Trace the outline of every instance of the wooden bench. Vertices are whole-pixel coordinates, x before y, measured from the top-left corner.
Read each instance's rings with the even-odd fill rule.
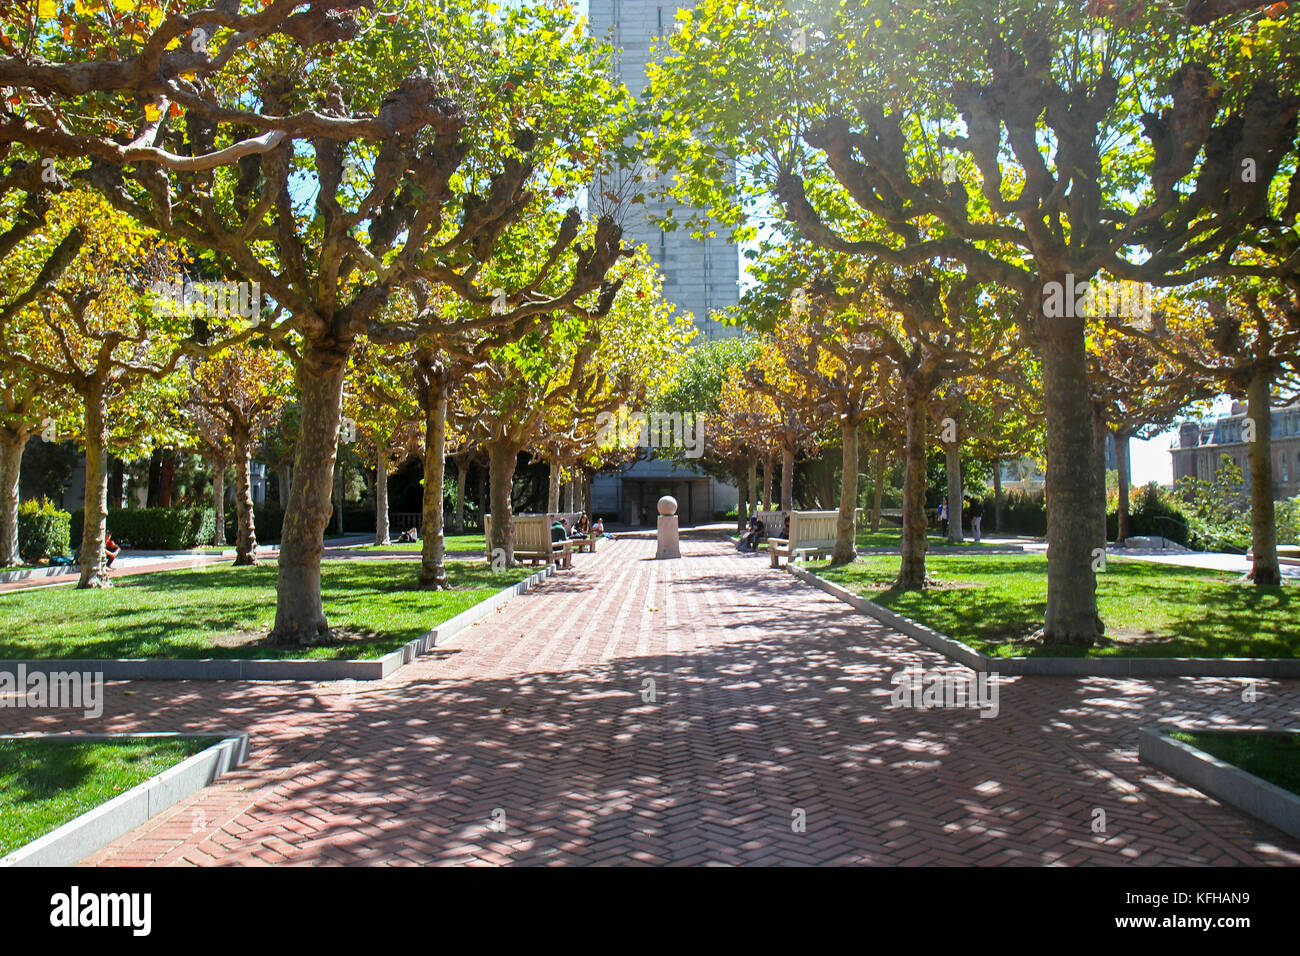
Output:
[[[513,555],[518,560],[525,560],[534,565],[543,562],[567,569],[572,567],[573,542],[568,540],[556,542],[551,540],[549,515],[515,515],[513,519]],[[487,559],[491,562],[491,514],[484,516],[486,552]]]
[[[790,512],[790,532],[788,538],[771,536],[767,538],[770,566],[774,568],[780,567],[780,558],[784,556],[788,562],[805,560],[811,557],[825,557],[831,555],[837,539],[838,511]]]

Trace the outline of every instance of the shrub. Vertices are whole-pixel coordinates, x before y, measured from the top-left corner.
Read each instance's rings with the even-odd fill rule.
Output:
[[[1040,493],[1028,494],[1013,490],[1005,494],[1002,526],[994,528],[996,521],[996,497],[992,493],[984,497],[984,518],[983,527],[986,533],[995,529],[997,533],[1041,537],[1046,535],[1047,522],[1044,496]]]
[[[211,509],[144,508],[140,509],[110,509],[107,516],[107,529],[118,543],[142,550],[187,550],[211,543],[215,530],[215,512]],[[72,514],[72,539],[80,541],[84,525],[84,511],[78,510]]]
[[[1276,518],[1277,542],[1281,545],[1300,545],[1300,495],[1287,501],[1276,502]]]
[[[32,500],[24,502],[19,507],[18,522],[19,553],[24,562],[31,564],[50,557],[70,554],[71,514],[57,509],[47,498],[39,502]]]

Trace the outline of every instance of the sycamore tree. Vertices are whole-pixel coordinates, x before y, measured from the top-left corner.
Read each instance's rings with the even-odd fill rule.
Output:
[[[1277,560],[1272,447],[1272,404],[1279,395],[1300,394],[1300,281],[1289,283],[1251,277],[1239,277],[1207,288],[1195,288],[1165,300],[1155,328],[1146,332],[1125,326],[1122,331],[1210,388],[1200,395],[1221,391],[1247,403],[1247,421],[1243,436],[1247,443],[1253,562],[1251,578],[1259,586],[1275,586],[1282,580]]]
[[[89,194],[70,192],[56,200],[46,241],[54,247],[76,232],[82,237],[76,257],[34,300],[0,324],[0,342],[11,360],[34,376],[62,388],[77,398],[55,428],[80,440],[86,455],[85,513],[79,587],[105,585],[103,546],[107,508],[108,453],[113,445],[127,457],[140,457],[154,440],[172,438],[178,394],[169,378],[184,351],[193,326],[185,317],[156,313],[153,297],[142,290],[143,280],[164,270],[171,257],[151,233]]]
[[[251,467],[254,448],[266,430],[277,423],[284,408],[292,396],[292,365],[280,352],[256,341],[228,347],[215,355],[187,363],[189,395],[187,403],[193,427],[201,432],[200,445],[208,449],[214,472],[213,494],[217,501],[219,523],[223,521],[224,469],[231,464],[235,468],[236,544],[235,565],[257,564],[257,546],[252,494]]]
[[[748,517],[746,510],[756,511],[758,495],[756,472],[759,463],[765,464],[764,474],[770,500],[772,460],[775,454],[774,429],[738,436],[746,413],[739,406],[763,405],[765,398],[754,402],[743,401],[739,386],[744,370],[757,356],[761,346],[758,338],[753,335],[723,338],[695,345],[688,349],[652,404],[655,411],[703,418],[705,438],[701,452],[688,459],[684,449],[668,449],[658,453],[671,458],[678,463],[725,481],[735,480],[742,493],[738,508],[737,525],[742,530]],[[723,410],[723,394],[731,395],[728,410]]]
[[[355,432],[355,437],[375,467],[374,499],[376,524],[375,545],[390,544],[388,487],[390,470],[418,450],[421,443],[421,414],[416,401],[415,368],[415,349],[407,346],[388,348],[366,340],[355,350],[350,359],[349,377],[345,387],[344,432]]]
[[[682,169],[680,196],[721,220],[745,224],[776,200],[778,209],[812,243],[840,254],[902,266],[945,262],[979,282],[1000,284],[1020,298],[1042,366],[1048,461],[1048,595],[1043,634],[1046,643],[1091,645],[1105,630],[1097,611],[1092,555],[1097,501],[1082,301],[1098,273],[1153,283],[1179,282],[1188,265],[1218,262],[1265,206],[1263,194],[1296,141],[1295,12],[1241,26],[1228,19],[1194,26],[1166,4],[948,0],[903,6],[888,0],[791,3],[786,0],[706,0],[680,17],[651,76],[652,108],[664,129],[656,165]]]
[[[500,8],[490,4],[406,2],[399,15],[350,0],[223,0],[212,7],[146,1],[131,8],[89,0],[53,19],[41,18],[39,0],[32,0],[3,24],[0,85],[13,91],[0,108],[0,148],[13,143],[60,162],[119,209],[161,234],[209,252],[228,277],[257,285],[280,309],[258,332],[277,342],[294,337],[301,423],[280,551],[274,641],[294,646],[331,639],[321,600],[320,565],[329,515],[348,358],[359,338],[409,342],[442,329],[443,313],[432,309],[397,327],[384,322],[383,307],[397,289],[420,280],[478,307],[484,325],[559,314],[599,289],[620,254],[618,225],[603,219],[578,249],[579,222],[553,235],[554,252],[539,274],[500,292],[477,281],[504,234],[526,222],[542,195],[556,203],[596,177],[596,167],[624,146],[627,93],[609,77],[607,49],[576,29],[566,7]],[[566,250],[572,266],[559,292],[536,293]]]
[[[457,419],[464,421],[471,440],[486,449],[488,457],[492,529],[487,548],[513,566],[512,489],[518,455],[538,441],[548,415],[566,415],[595,422],[606,414],[616,423],[627,419],[618,411],[648,407],[648,400],[669,376],[694,330],[689,320],[679,316],[661,296],[662,279],[642,246],[616,272],[623,291],[610,310],[598,314],[561,316],[506,345],[492,349],[485,360],[475,365],[457,391]]]
[[[1163,310],[1159,321],[1161,338],[1167,351],[1161,351],[1142,339],[1124,335],[1100,320],[1089,324],[1088,337],[1090,392],[1094,410],[1098,467],[1104,469],[1104,447],[1107,434],[1114,442],[1118,475],[1117,541],[1124,542],[1130,531],[1130,443],[1133,438],[1147,440],[1167,430],[1189,405],[1212,398],[1217,384],[1190,355],[1196,343],[1185,338],[1186,327],[1170,326]],[[1190,361],[1172,359],[1169,350],[1186,355]]]

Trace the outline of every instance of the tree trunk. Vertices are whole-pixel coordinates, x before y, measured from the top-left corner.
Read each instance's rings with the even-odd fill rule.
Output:
[[[884,481],[886,458],[886,450],[882,447],[876,449],[875,456],[873,501],[870,525],[870,530],[873,534],[879,532],[883,499]]]
[[[84,408],[84,423],[85,481],[83,530],[80,553],[81,569],[78,588],[104,587],[108,585],[104,545],[106,530],[107,506],[107,478],[106,427],[107,403],[102,386],[96,385],[83,394]]]
[[[900,570],[894,587],[907,590],[923,589],[927,585],[926,554],[928,547],[925,495],[927,483],[926,468],[926,433],[928,421],[928,383],[914,380],[909,375],[904,383],[905,399],[905,441],[904,454],[905,472],[903,494],[903,525]]]
[[[294,476],[284,520],[278,564],[277,613],[270,640],[283,645],[301,646],[331,639],[331,634],[323,609],[321,590],[321,564],[324,535],[329,524],[342,406],[342,393],[351,343],[334,345],[311,343],[305,347],[296,375],[301,398],[302,418],[294,465]]]
[[[759,492],[758,463],[756,458],[750,457],[747,472],[748,480],[746,502],[746,512],[744,516],[746,521],[751,517],[755,516],[760,509],[758,499]],[[738,507],[738,517],[741,515]]]
[[[333,508],[336,517],[335,526],[335,533],[339,536],[345,535],[344,496],[344,485],[342,464],[341,460],[336,462],[336,466],[334,471]],[[342,455],[340,447],[338,454]]]
[[[1128,537],[1130,525],[1130,433],[1125,428],[1113,432],[1116,452],[1118,475],[1117,542],[1122,542]]]
[[[110,507],[120,508],[123,504],[125,477],[124,472],[124,464],[121,459],[110,455],[109,464],[108,499]]]
[[[774,460],[774,456],[770,451],[766,456],[763,471],[763,481],[762,504],[761,510],[768,511],[772,510],[772,495]]]
[[[994,459],[992,465],[995,496],[995,530],[1001,533],[1004,526],[1004,506],[1005,498],[1001,478],[1001,459]]]
[[[233,435],[235,450],[236,484],[235,502],[237,522],[236,553],[234,564],[239,567],[257,565],[257,544],[255,531],[251,477],[251,437],[246,433]]]
[[[1048,317],[1041,301],[1038,310],[1042,327],[1039,337],[1043,369],[1048,469],[1046,479],[1048,559],[1048,593],[1042,640],[1049,644],[1091,646],[1104,632],[1096,604],[1096,574],[1093,569],[1097,504],[1101,491],[1097,489],[1083,322],[1076,318]],[[1054,277],[1065,284],[1065,275]]]
[[[22,457],[29,434],[28,428],[22,427],[15,430],[0,428],[0,568],[13,566],[20,563],[18,531],[18,512],[20,501],[20,478]]]
[[[1107,474],[1105,448],[1109,430],[1102,407],[1094,403],[1092,411],[1092,433],[1094,450],[1093,463],[1098,494],[1093,511],[1093,532],[1095,536],[1094,548],[1099,547],[1104,551],[1107,545],[1108,535],[1107,521],[1108,513],[1108,501],[1106,483]]]
[[[281,511],[287,510],[291,489],[291,463],[285,460],[278,463],[277,467],[278,485],[278,492],[277,497]]]
[[[388,473],[388,461],[386,449],[380,447],[376,456],[375,491],[375,512],[376,522],[375,545],[384,546],[391,544],[389,520]]]
[[[171,508],[176,462],[176,454],[174,450],[164,449],[160,475],[160,482],[158,500],[158,506],[164,508]]]
[[[947,539],[950,543],[959,544],[964,541],[963,524],[963,485],[961,469],[960,442],[945,443],[948,496],[948,520]]]
[[[837,535],[831,559],[833,565],[852,563],[856,557],[856,510],[859,486],[858,463],[858,423],[849,416],[843,416],[841,420],[842,470]]]
[[[464,534],[465,530],[464,514],[465,494],[465,489],[470,463],[468,457],[462,457],[456,460],[457,474],[457,486],[454,521],[454,528],[457,534]]]
[[[792,494],[795,453],[792,445],[787,444],[782,448],[781,496],[780,509],[783,514],[789,514],[792,510]]]
[[[737,464],[734,468],[734,474],[737,484],[738,496],[737,519],[737,532],[743,534],[746,529],[748,500],[752,492],[752,485],[750,479],[750,471],[745,465]]]
[[[418,587],[428,590],[444,590],[450,587],[446,574],[443,508],[446,456],[446,422],[448,403],[448,385],[445,371],[440,368],[426,373],[421,400],[425,417],[424,482],[422,502],[422,530],[421,567],[418,579]]]
[[[508,567],[515,566],[513,551],[513,517],[512,502],[513,480],[519,449],[502,441],[495,441],[489,445],[489,486],[490,512],[492,516],[492,531],[488,544],[493,560],[503,560]]]
[[[225,462],[221,460],[212,460],[213,474],[212,482],[215,522],[213,542],[214,547],[225,548],[225,488],[224,484],[225,472]]]
[[[1251,528],[1253,563],[1250,579],[1258,586],[1274,586],[1282,584],[1277,551],[1271,444],[1271,395],[1272,377],[1264,369],[1256,369],[1248,385],[1247,398],[1247,416],[1254,424],[1254,441],[1249,445],[1248,456],[1251,481]]]
[[[561,487],[561,470],[558,462],[552,461],[549,465],[548,502],[547,507],[547,513],[557,513],[560,509]]]

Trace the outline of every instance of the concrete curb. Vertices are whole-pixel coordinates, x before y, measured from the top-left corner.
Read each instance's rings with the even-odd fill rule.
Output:
[[[1140,728],[1138,752],[1140,759],[1161,769],[1212,798],[1257,818],[1300,840],[1300,797],[1220,759],[1192,745],[1168,736],[1170,728],[1148,728]],[[1281,730],[1243,730],[1234,732],[1255,734],[1300,733],[1295,727]],[[1188,732],[1204,732],[1202,728],[1176,728]],[[1222,728],[1215,727],[1213,732],[1220,732]]]
[[[248,757],[249,741],[247,733],[228,737],[125,792],[90,810],[0,859],[0,867],[46,867],[71,866],[190,795],[210,785],[218,778],[243,763]],[[196,738],[214,736],[201,733],[128,733],[124,734],[66,734],[8,735],[0,739],[45,739],[84,742],[114,740]]]
[[[1200,658],[1053,658],[1049,657],[994,658],[867,599],[802,568],[787,565],[791,574],[916,640],[943,655],[978,672],[995,672],[1003,676],[1122,677],[1226,677],[1291,679],[1300,678],[1300,659]]]
[[[547,567],[498,592],[384,656],[373,660],[215,659],[72,659],[0,660],[0,672],[17,673],[19,667],[24,666],[28,675],[72,672],[100,674],[107,680],[272,680],[291,681],[380,680],[484,617],[505,602],[532,589],[554,572],[554,566]]]

